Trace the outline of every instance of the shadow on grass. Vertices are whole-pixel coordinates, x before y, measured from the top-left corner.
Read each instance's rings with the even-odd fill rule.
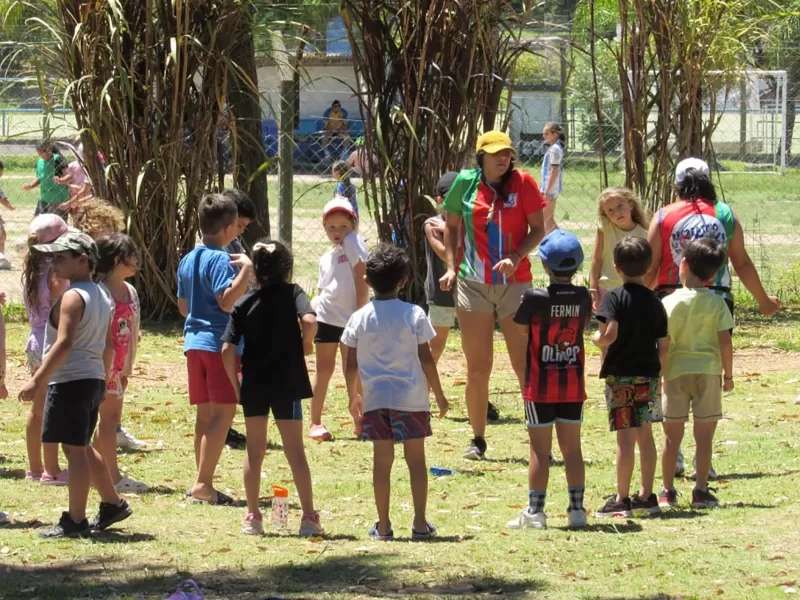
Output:
[[[25,480],[26,471],[23,469],[15,468],[13,469],[4,469],[0,470],[0,479],[16,479]]]
[[[635,521],[631,520],[615,520],[612,522],[602,523],[594,522],[590,523],[585,527],[581,529],[576,529],[569,527],[564,527],[558,528],[567,531],[598,533],[615,534],[638,533],[644,530],[642,525]]]
[[[609,597],[597,596],[585,597],[584,600],[687,600],[687,596],[676,596],[664,594],[644,594],[646,595],[630,596],[617,596]]]
[[[90,539],[94,542],[105,544],[125,544],[147,542],[155,541],[157,538],[153,535],[145,533],[130,533],[120,530],[112,529],[109,530],[93,532]]]
[[[42,566],[7,565],[0,581],[0,597],[24,600],[69,600],[75,598],[103,598],[134,597],[138,599],[159,600],[172,593],[183,579],[194,578],[208,597],[221,600],[246,597],[266,598],[291,594],[297,598],[317,598],[336,594],[342,597],[411,595],[424,599],[467,597],[489,594],[510,598],[520,598],[545,589],[547,583],[524,574],[514,578],[479,575],[454,579],[438,578],[436,571],[420,570],[418,563],[405,562],[403,557],[395,553],[375,553],[341,556],[320,554],[305,562],[289,562],[275,566],[236,570],[227,569],[176,573],[174,565],[136,564],[81,562]]]
[[[764,478],[785,477],[800,473],[800,469],[790,469],[784,471],[771,473],[765,472],[734,473],[718,475],[718,481],[723,482],[727,480],[751,480]]]

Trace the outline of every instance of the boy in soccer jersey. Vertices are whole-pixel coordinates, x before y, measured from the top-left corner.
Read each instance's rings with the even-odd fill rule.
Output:
[[[529,480],[529,506],[507,525],[511,528],[546,528],[545,501],[549,475],[549,457],[552,447],[552,434],[554,424],[563,457],[569,493],[568,520],[570,528],[586,527],[586,514],[583,504],[585,476],[580,437],[585,392],[583,331],[591,314],[591,298],[587,288],[572,285],[572,279],[585,258],[579,240],[571,233],[557,228],[542,240],[538,252],[545,270],[550,277],[550,284],[546,289],[536,288],[526,292],[513,320],[525,328],[528,338],[524,391],[525,413],[530,443]]]

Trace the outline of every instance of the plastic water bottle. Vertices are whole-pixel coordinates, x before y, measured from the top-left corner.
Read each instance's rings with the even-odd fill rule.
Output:
[[[273,529],[283,530],[287,528],[289,507],[288,496],[288,490],[282,486],[273,485],[272,514]]]

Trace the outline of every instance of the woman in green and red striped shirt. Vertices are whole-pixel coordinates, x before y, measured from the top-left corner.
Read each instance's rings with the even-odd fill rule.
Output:
[[[443,290],[455,289],[457,316],[462,334],[462,346],[467,362],[466,402],[474,437],[464,457],[475,460],[484,458],[486,443],[484,438],[487,416],[489,379],[492,371],[494,324],[498,322],[505,338],[510,360],[522,388],[524,381],[526,339],[512,320],[525,290],[531,287],[531,267],[528,255],[544,237],[544,200],[533,177],[525,171],[514,169],[515,150],[508,135],[499,131],[491,131],[480,136],[476,145],[478,169],[462,171],[455,180],[444,202],[447,218],[444,238],[447,254],[447,271],[440,281]]]

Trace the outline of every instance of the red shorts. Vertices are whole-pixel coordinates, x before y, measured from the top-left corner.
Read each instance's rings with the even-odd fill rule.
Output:
[[[210,404],[237,404],[236,395],[225,370],[221,353],[199,350],[190,350],[186,352],[188,372],[188,382],[190,405]]]

